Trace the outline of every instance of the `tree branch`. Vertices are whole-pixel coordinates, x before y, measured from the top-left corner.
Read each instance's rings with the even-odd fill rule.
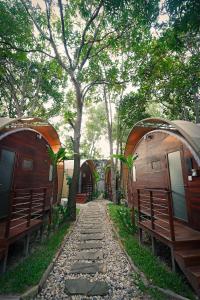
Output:
[[[46,52],[38,48],[34,49],[24,49],[20,47],[13,45],[9,42],[8,41],[4,41],[0,40],[0,45],[2,44],[10,47],[6,47],[7,50],[13,50],[20,51],[26,53],[35,53],[39,52],[44,54],[49,57],[55,59],[55,56],[53,56]]]
[[[59,9],[60,13],[61,24],[62,30],[62,35],[63,43],[66,55],[68,59],[69,63],[71,69],[73,69],[73,66],[71,58],[69,54],[68,48],[67,47],[67,43],[65,33],[65,26],[64,22],[63,7],[62,0],[58,0]]]
[[[20,0],[22,3],[27,13],[30,17],[37,29],[43,38],[49,41],[50,41],[50,39],[45,33],[39,25],[33,14],[30,13],[29,8],[27,5],[27,0]],[[30,10],[31,8],[32,13],[34,13],[34,9],[33,9],[32,5],[30,5]],[[28,1],[29,4],[31,4],[31,3],[32,2]]]
[[[81,42],[80,46],[78,50],[76,62],[76,66],[78,66],[80,58],[81,53],[83,48],[85,44],[85,37],[88,30],[90,26],[96,18],[98,15],[101,8],[103,4],[104,0],[101,0],[98,6],[94,11],[91,17],[87,23],[86,24],[82,34]]]

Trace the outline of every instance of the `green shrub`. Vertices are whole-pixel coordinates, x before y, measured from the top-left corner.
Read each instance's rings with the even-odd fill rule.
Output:
[[[131,221],[131,214],[130,209],[124,206],[119,206],[119,208],[117,210],[118,217],[121,221],[122,225],[123,223],[124,228],[126,228],[127,232],[131,234],[134,234],[137,230],[136,226],[133,225]]]

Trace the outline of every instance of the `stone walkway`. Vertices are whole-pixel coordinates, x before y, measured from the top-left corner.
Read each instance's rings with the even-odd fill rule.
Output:
[[[112,229],[106,214],[106,205],[107,201],[103,200],[91,202],[82,206],[78,222],[67,242],[53,270],[47,280],[46,285],[36,299],[51,299],[55,300],[68,299],[91,299],[95,300],[102,299],[124,300],[133,299],[148,299],[148,296],[141,295],[137,288],[134,284],[131,275],[131,269],[126,257],[120,247],[117,241],[114,239]]]

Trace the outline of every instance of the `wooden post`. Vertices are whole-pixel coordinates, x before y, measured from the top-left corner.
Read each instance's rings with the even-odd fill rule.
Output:
[[[167,194],[168,205],[169,221],[170,230],[171,238],[172,241],[175,241],[175,235],[174,226],[173,211],[172,199],[171,194],[169,191]]]
[[[6,272],[7,262],[8,254],[9,246],[7,246],[4,254],[3,266],[2,271],[4,274]]]
[[[150,206],[151,220],[151,226],[153,230],[155,229],[154,218],[153,202],[153,193],[154,192],[150,191]]]
[[[28,256],[29,250],[30,237],[30,233],[28,234],[27,234],[25,238],[24,253],[25,257]]]
[[[173,244],[171,247],[171,259],[172,271],[175,272],[177,271],[177,265],[174,257],[174,253]]]

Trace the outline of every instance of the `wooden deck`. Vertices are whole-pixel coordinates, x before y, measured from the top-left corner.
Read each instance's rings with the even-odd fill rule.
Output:
[[[29,227],[27,227],[27,221],[26,219],[23,219],[15,221],[12,225],[14,225],[13,226],[10,231],[9,237],[7,238],[5,238],[6,225],[6,222],[4,222],[0,223],[0,245],[1,243],[1,242],[6,240],[8,244],[11,241],[16,240],[19,236],[21,237],[27,233],[28,230],[29,232],[33,230],[37,227],[38,227],[42,224],[42,220],[36,219],[38,220],[31,220],[30,223]]]
[[[188,280],[195,291],[200,297],[200,232],[191,228],[186,224],[173,218],[173,207],[170,192],[165,190],[151,189],[137,190],[138,198],[138,207],[139,221],[138,223],[140,235],[140,239],[142,242],[142,231],[145,230],[152,236],[152,249],[155,254],[155,239],[159,240],[170,247],[172,260],[172,268],[174,271],[177,263],[178,265]]]
[[[21,238],[26,237],[26,248],[25,252],[28,253],[29,239],[30,233],[35,230],[41,227],[44,221],[45,208],[46,192],[47,188],[38,188],[34,189],[21,189],[13,191],[10,202],[11,203],[8,215],[5,219],[0,221],[0,259],[4,256],[3,271],[6,271],[6,266],[9,246],[17,240]]]
[[[140,227],[149,231],[153,234],[158,238],[162,238],[162,240],[166,240],[167,245],[168,244],[176,244],[176,242],[196,241],[200,240],[200,232],[195,230],[185,225],[184,224],[174,220],[174,225],[175,241],[172,241],[170,232],[168,228],[164,229],[165,223],[166,225],[165,220],[155,220],[154,225],[154,229],[152,229],[151,222],[151,220],[147,220],[143,221],[140,221],[139,224]]]

